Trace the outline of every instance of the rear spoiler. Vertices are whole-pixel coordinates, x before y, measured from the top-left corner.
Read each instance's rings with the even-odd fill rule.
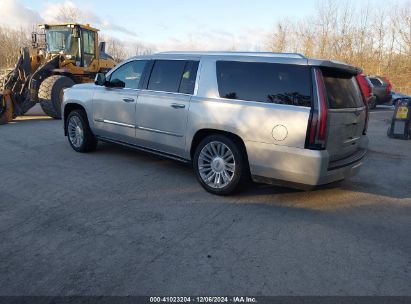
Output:
[[[363,72],[361,68],[355,67],[343,62],[337,61],[328,60],[308,59],[306,63],[310,66],[314,66],[322,68],[326,68],[340,71],[346,73],[351,74],[356,76],[357,75],[362,73]]]

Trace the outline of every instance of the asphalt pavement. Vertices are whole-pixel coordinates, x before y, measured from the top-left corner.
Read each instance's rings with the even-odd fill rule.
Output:
[[[0,127],[0,295],[299,295],[411,295],[411,141],[388,139],[386,133],[392,113],[390,109],[379,109],[372,113],[369,128],[370,152],[366,163],[359,174],[349,180],[308,192],[263,185],[253,185],[238,195],[230,197],[218,197],[205,192],[196,181],[190,167],[177,162],[107,144],[100,144],[96,152],[89,154],[74,153],[63,134],[62,123],[35,113]]]

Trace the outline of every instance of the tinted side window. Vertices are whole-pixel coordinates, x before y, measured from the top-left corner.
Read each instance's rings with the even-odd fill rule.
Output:
[[[180,93],[189,94],[193,94],[194,92],[195,85],[197,74],[199,63],[198,61],[187,61],[185,67],[182,77],[180,86],[179,91]]]
[[[220,97],[234,99],[271,103],[293,105],[311,107],[312,98],[311,89],[312,83],[310,69],[304,66],[282,64],[247,62],[217,61],[217,77]]]
[[[380,82],[381,81],[375,78],[370,78],[371,83],[376,86],[380,86],[383,84]]]
[[[333,71],[328,71],[324,70],[322,71],[324,83],[326,90],[329,107],[332,109],[349,108],[355,108],[364,106],[360,91],[355,77],[349,74],[340,73]]]
[[[110,77],[109,86],[136,89],[138,89],[139,85],[143,72],[145,66],[147,62],[146,60],[137,60],[125,64],[113,72]]]
[[[91,63],[95,56],[95,33],[87,30],[83,30],[82,32],[83,36],[83,40],[84,60],[84,66],[86,67]]]
[[[148,85],[148,90],[160,91],[171,92],[179,92],[179,89],[186,63],[186,61],[182,60],[156,60],[153,67]]]
[[[83,37],[84,53],[94,55],[95,53],[95,33],[87,30],[83,30]]]

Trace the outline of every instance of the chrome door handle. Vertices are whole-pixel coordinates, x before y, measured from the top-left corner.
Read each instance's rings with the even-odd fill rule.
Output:
[[[178,104],[175,103],[171,104],[171,108],[172,107],[175,109],[184,109],[185,107],[185,105],[183,104]]]
[[[132,98],[123,98],[123,101],[129,103],[133,102],[136,100]]]

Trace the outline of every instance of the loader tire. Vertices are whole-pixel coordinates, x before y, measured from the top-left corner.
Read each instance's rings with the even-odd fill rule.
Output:
[[[51,117],[55,119],[61,119],[61,106],[63,99],[63,90],[70,87],[76,83],[72,79],[66,76],[58,75],[54,75],[47,78],[41,83],[38,96],[40,104],[44,112]]]
[[[0,125],[5,124],[13,120],[13,104],[11,100],[9,99],[7,100],[6,101],[6,108],[4,112],[0,115]]]

